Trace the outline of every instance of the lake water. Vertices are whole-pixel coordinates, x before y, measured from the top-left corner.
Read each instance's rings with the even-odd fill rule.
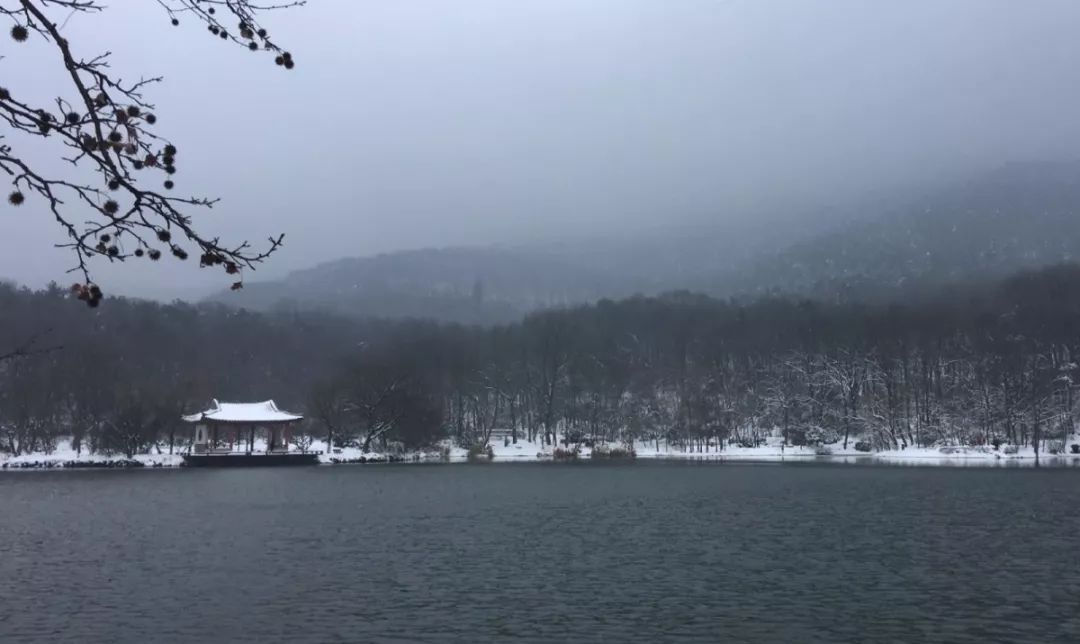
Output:
[[[595,464],[354,466],[292,469],[10,473],[0,476],[0,641],[146,642],[265,641],[661,641],[1076,641],[1080,639],[1080,475],[1077,469],[973,469],[795,465],[637,463]]]

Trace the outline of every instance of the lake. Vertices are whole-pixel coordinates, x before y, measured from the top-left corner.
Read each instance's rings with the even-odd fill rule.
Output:
[[[638,463],[356,466],[242,470],[108,471],[10,473],[0,475],[0,641],[167,642],[238,641],[627,641],[1060,641],[1080,639],[1080,470],[919,468],[843,465]]]

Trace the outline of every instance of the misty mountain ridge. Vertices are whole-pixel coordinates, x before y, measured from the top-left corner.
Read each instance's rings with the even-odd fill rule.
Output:
[[[1080,162],[1065,163],[1011,163],[965,181],[959,181],[915,197],[890,197],[859,205],[854,212],[827,211],[811,218],[764,219],[740,224],[687,226],[658,229],[647,234],[614,234],[609,237],[506,246],[456,247],[405,251],[333,261],[291,273],[281,280],[247,283],[243,292],[219,294],[210,299],[253,310],[312,309],[366,317],[426,317],[468,323],[506,322],[538,309],[634,295],[685,289],[721,296],[782,293],[829,299],[883,300],[900,298],[945,284],[992,280],[1016,271],[1080,258]]]
[[[1016,271],[1070,261],[1080,257],[1080,162],[1064,163],[1011,163],[973,179],[952,185],[861,222],[852,223],[845,229],[807,239],[753,264],[732,278],[743,292],[780,291],[815,297],[882,301],[951,283],[994,280]]]
[[[778,235],[767,227],[744,224],[719,227],[710,225],[670,227],[643,235],[628,234],[517,245],[434,248],[402,251],[366,257],[338,259],[291,273],[279,280],[246,283],[242,291],[221,293],[209,298],[233,306],[263,311],[284,309],[319,310],[355,316],[432,318],[467,323],[509,322],[537,309],[586,303],[599,299],[658,293],[699,283],[702,275],[727,274],[750,262],[755,253],[767,252]],[[796,224],[784,228],[793,240]]]

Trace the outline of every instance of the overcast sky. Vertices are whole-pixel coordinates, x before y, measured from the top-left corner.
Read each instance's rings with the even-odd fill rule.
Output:
[[[427,246],[498,243],[651,227],[679,219],[726,221],[751,213],[830,203],[862,191],[971,171],[1012,160],[1076,158],[1080,143],[1080,1],[1060,0],[317,0],[266,20],[274,36],[293,52],[298,66],[289,73],[275,67],[266,55],[228,46],[190,18],[174,29],[155,1],[113,0],[105,14],[72,17],[65,28],[75,50],[86,57],[110,49],[120,76],[165,75],[146,95],[157,106],[158,130],[180,147],[177,192],[222,197],[213,211],[196,213],[200,225],[228,239],[262,240],[271,233],[286,232],[286,248],[249,279],[273,277],[332,258]],[[31,203],[0,210],[0,275],[36,287],[52,279],[69,283],[70,256],[50,246],[64,237],[45,211]],[[148,295],[203,292],[227,285],[226,275],[166,261],[153,268],[143,261],[118,271],[99,262],[95,275],[108,291]],[[54,50],[4,40],[3,79],[14,92],[52,97],[65,89]],[[25,154],[45,165],[60,149],[54,139]]]

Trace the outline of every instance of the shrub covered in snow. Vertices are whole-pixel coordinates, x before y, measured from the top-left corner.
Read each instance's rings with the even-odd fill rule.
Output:
[[[861,452],[871,452],[872,448],[870,443],[865,441],[859,441],[854,444],[854,450]]]
[[[553,453],[553,458],[556,460],[577,460],[580,455],[580,449],[577,445],[571,448],[556,447]]]
[[[835,443],[840,439],[840,434],[835,430],[818,426],[812,426],[807,429],[805,433],[806,444],[811,445],[823,445]]]
[[[492,447],[486,444],[482,445],[477,444],[469,448],[467,455],[467,459],[470,461],[489,461],[494,459],[494,453]]]
[[[809,444],[807,438],[807,430],[804,428],[792,427],[787,430],[787,442],[793,446],[801,446]]]
[[[351,464],[376,463],[398,463],[421,460],[418,454],[407,458],[401,455],[372,453],[355,457],[330,457],[329,462],[336,465]]]
[[[596,459],[609,459],[634,458],[636,455],[635,451],[631,448],[620,446],[610,446],[603,444],[597,444],[593,449],[591,453],[591,458]]]
[[[28,460],[4,463],[0,467],[6,469],[45,469],[64,468],[68,469],[77,468],[141,468],[147,466],[143,462],[132,459],[109,459],[105,460],[87,460],[83,461],[73,460],[68,461],[50,460]],[[161,467],[161,463],[154,463],[151,467]]]

